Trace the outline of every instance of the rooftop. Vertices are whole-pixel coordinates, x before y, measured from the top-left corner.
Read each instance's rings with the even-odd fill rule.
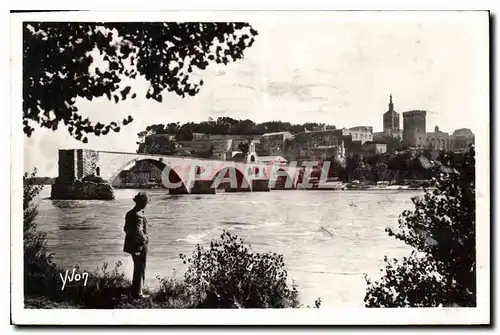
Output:
[[[294,135],[293,137],[294,141],[296,139],[300,139],[311,138],[311,137],[324,135],[331,134],[337,134],[342,130],[334,129],[327,129],[329,130],[325,130],[311,131],[299,133]]]
[[[260,136],[266,137],[271,136],[283,135],[287,134],[291,136],[291,133],[287,131],[283,131],[285,132],[281,132],[265,133]]]
[[[470,129],[466,128],[462,128],[458,129],[453,132],[453,136],[474,136],[474,134]]]
[[[399,113],[395,112],[397,111],[391,110],[393,111],[388,111],[382,115],[385,115],[383,116],[390,115],[395,116],[399,116]]]
[[[403,111],[403,116],[419,115],[423,115],[425,116],[427,112],[424,110],[412,110],[404,112]]]
[[[373,126],[357,126],[349,128],[349,130],[355,131],[357,130],[368,131],[373,132]]]
[[[259,156],[258,159],[259,161],[266,162],[274,161],[279,162],[287,162],[287,161],[284,157],[280,156]]]

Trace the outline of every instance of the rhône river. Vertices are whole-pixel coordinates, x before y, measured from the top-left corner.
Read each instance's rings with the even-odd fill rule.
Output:
[[[190,254],[197,243],[206,245],[224,230],[236,234],[252,245],[253,251],[264,252],[270,251],[283,254],[288,273],[298,286],[303,304],[313,305],[316,298],[321,297],[324,307],[362,307],[365,288],[363,273],[378,277],[384,255],[391,257],[401,257],[409,254],[408,247],[391,237],[384,231],[387,226],[397,227],[399,215],[405,210],[413,207],[411,197],[423,194],[419,191],[280,191],[248,193],[225,193],[214,195],[169,196],[162,190],[148,190],[151,201],[145,211],[149,224],[150,244],[146,274],[148,287],[157,285],[156,276],[182,276],[186,267],[179,258],[179,253]],[[71,269],[76,263],[83,269],[94,270],[104,262],[108,262],[111,268],[116,261],[122,261],[127,276],[131,277],[132,263],[130,256],[122,252],[124,216],[133,205],[132,199],[138,190],[115,190],[116,199],[112,201],[71,201],[49,200],[50,187],[45,187],[39,197],[39,215],[37,219],[40,228],[47,232],[49,248],[58,264]]]

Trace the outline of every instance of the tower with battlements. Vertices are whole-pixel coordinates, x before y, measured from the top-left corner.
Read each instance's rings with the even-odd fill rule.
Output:
[[[426,111],[418,110],[411,110],[403,113],[403,140],[409,147],[424,148],[426,141]]]

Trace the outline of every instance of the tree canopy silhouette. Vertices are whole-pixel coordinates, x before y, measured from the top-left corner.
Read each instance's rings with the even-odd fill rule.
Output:
[[[179,122],[166,124],[154,124],[147,126],[145,130],[136,134],[141,142],[146,136],[154,134],[176,134],[182,129],[186,129],[192,133],[212,134],[241,135],[249,136],[260,135],[267,133],[282,132],[288,132],[295,134],[302,132],[306,129],[313,131],[325,129],[336,129],[334,125],[328,125],[323,123],[309,122],[302,124],[292,124],[288,122],[278,121],[271,121],[260,123],[256,123],[248,119],[240,120],[229,117],[219,117],[215,120],[205,121],[196,123],[190,122],[180,125]]]
[[[122,87],[120,83],[126,78],[135,79],[138,73],[151,83],[145,97],[161,102],[163,91],[173,92],[182,97],[198,94],[204,80],[193,78],[193,71],[206,69],[210,63],[228,64],[242,58],[244,50],[251,46],[257,33],[248,23],[223,23],[201,22],[173,23],[155,22],[25,22],[23,28],[23,129],[28,138],[34,130],[32,123],[56,131],[62,120],[71,136],[86,143],[86,134],[105,135],[111,130],[118,132],[121,126],[133,121],[132,115],[106,125],[81,117],[75,100],[80,97],[90,100],[106,95],[108,99],[117,102],[138,96],[129,86]]]
[[[476,307],[476,267],[475,216],[476,209],[475,196],[475,151],[472,147],[466,155],[447,153],[444,158],[447,165],[454,169],[450,173],[438,175],[436,179],[436,189],[427,191],[422,199],[414,199],[415,209],[405,211],[400,218],[398,230],[387,229],[388,234],[414,248],[411,256],[398,260],[385,258],[386,266],[379,281],[373,281],[367,278],[368,285],[365,297],[365,306],[370,307]]]

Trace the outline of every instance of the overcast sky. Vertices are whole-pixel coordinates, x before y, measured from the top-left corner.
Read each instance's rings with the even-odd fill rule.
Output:
[[[480,117],[488,114],[489,87],[488,82],[488,24],[486,15],[463,14],[457,13],[431,19],[424,13],[400,20],[360,20],[348,22],[337,20],[293,23],[264,21],[250,22],[259,33],[253,46],[245,52],[245,59],[223,66],[212,66],[202,73],[204,83],[198,96],[183,98],[166,93],[161,103],[140,97],[115,104],[104,98],[90,102],[81,100],[78,105],[81,112],[97,122],[119,120],[129,114],[134,115],[134,121],[117,133],[112,132],[104,137],[89,136],[89,143],[85,145],[71,138],[62,127],[56,132],[36,129],[31,138],[25,140],[25,172],[36,166],[41,176],[57,176],[57,149],[62,148],[88,148],[129,152],[136,151],[136,134],[150,124],[175,122],[204,121],[211,117],[227,116],[238,119],[250,119],[256,122],[279,120],[295,123],[312,122],[323,122],[342,127],[370,125],[377,131],[382,131],[382,114],[387,111],[389,96],[392,92],[395,109],[398,113],[413,109],[427,110],[427,132],[438,125],[442,131],[451,132],[458,128],[470,128],[474,132],[488,131],[490,125]],[[145,92],[148,84],[139,79],[134,84],[138,93]]]

